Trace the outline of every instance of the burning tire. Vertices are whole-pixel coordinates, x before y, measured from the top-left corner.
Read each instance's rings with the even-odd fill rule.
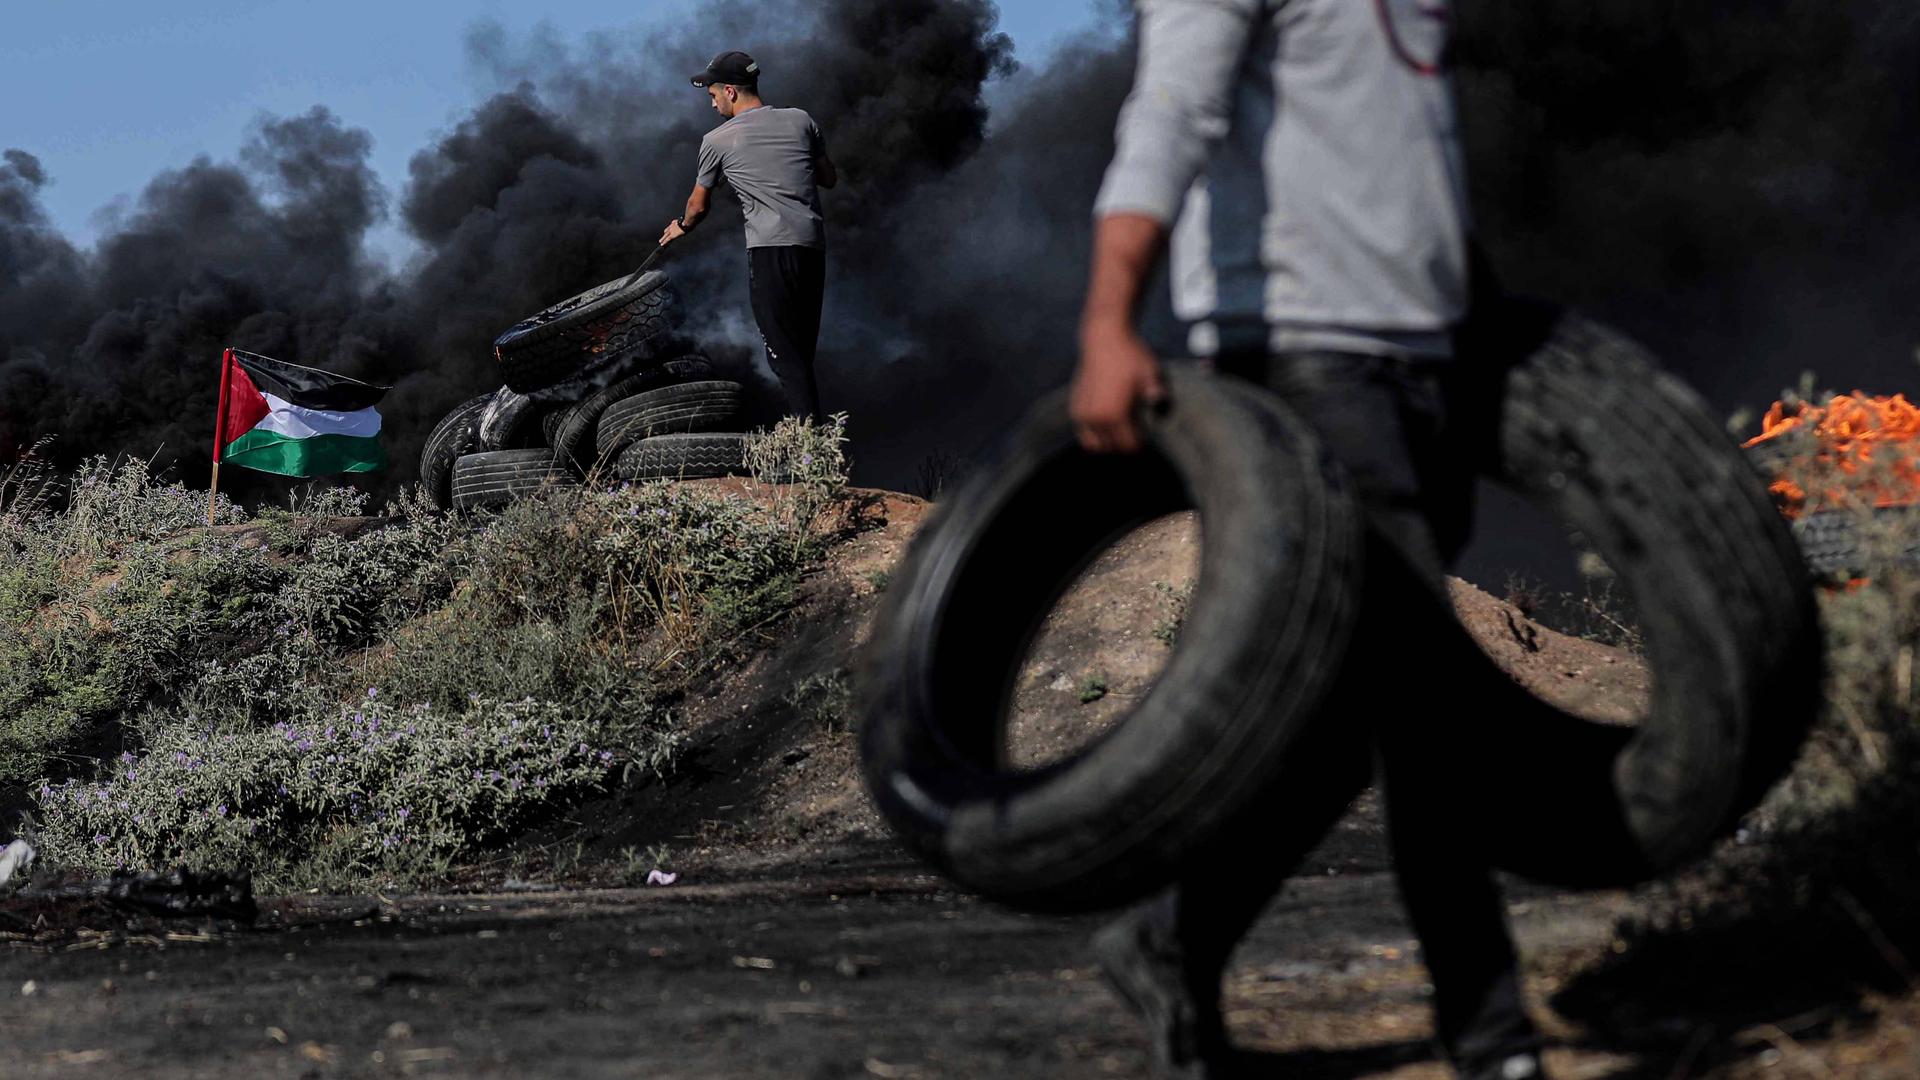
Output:
[[[1265,394],[1225,381],[1174,369],[1168,373],[1172,407],[1147,423],[1148,450],[1136,457],[1097,456],[1079,451],[1062,393],[1041,404],[1012,436],[995,468],[980,470],[934,509],[888,589],[860,667],[861,750],[867,789],[903,841],[962,885],[1015,906],[1039,910],[1090,910],[1120,905],[1170,880],[1185,853],[1252,802],[1311,723],[1346,649],[1357,607],[1361,524],[1351,497],[1304,424]],[[1157,517],[1197,508],[1203,540],[1200,574],[1180,637],[1155,687],[1122,724],[1067,760],[1030,772],[1006,768],[1005,727],[1011,685],[1040,623],[1083,568],[1118,536]]]
[[[444,510],[452,507],[451,477],[456,461],[475,446],[480,415],[492,398],[493,394],[484,394],[461,403],[431,430],[423,448],[420,464],[420,478],[434,504]]]
[[[593,457],[589,459],[587,452],[609,408],[637,394],[642,394],[663,386],[703,378],[711,372],[711,365],[703,356],[689,355],[631,375],[571,406],[553,414],[553,426],[546,434],[558,460],[570,463],[583,476],[601,463],[614,461],[614,456],[603,445],[597,446]]]
[[[714,478],[745,473],[745,435],[737,433],[663,435],[634,442],[617,458],[616,475],[623,480],[692,479]]]
[[[1536,311],[1534,344],[1475,400],[1499,410],[1477,427],[1498,439],[1483,447],[1486,471],[1585,536],[1627,587],[1640,617],[1653,684],[1650,714],[1639,728],[1609,727],[1580,720],[1532,698],[1478,657],[1473,724],[1445,725],[1430,760],[1457,775],[1462,799],[1472,802],[1497,865],[1543,881],[1571,886],[1615,886],[1647,879],[1701,853],[1733,826],[1790,764],[1816,712],[1822,683],[1822,654],[1811,584],[1793,537],[1760,478],[1701,399],[1625,337],[1577,316]]]
[[[582,379],[631,359],[634,352],[654,349],[669,338],[676,310],[666,274],[650,272],[631,282],[625,277],[602,285],[549,308],[515,325],[495,340],[495,352],[505,384],[516,393],[533,394],[571,380]]]
[[[741,408],[742,388],[738,383],[723,381],[698,381],[663,387],[626,397],[607,408],[599,420],[596,446],[599,457],[604,460],[618,453],[634,440],[662,435],[710,432],[721,428],[737,416]]]
[[[454,466],[451,483],[453,505],[461,510],[501,506],[550,487],[575,485],[576,479],[566,467],[555,462],[552,451],[544,449],[485,452],[465,455]]]

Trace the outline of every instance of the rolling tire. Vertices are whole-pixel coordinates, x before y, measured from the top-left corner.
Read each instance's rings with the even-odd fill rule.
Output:
[[[741,408],[742,389],[739,383],[723,381],[701,381],[668,386],[625,397],[608,407],[599,419],[595,446],[601,459],[609,459],[635,440],[662,435],[700,433],[720,430],[734,420]]]
[[[629,361],[632,353],[656,348],[669,337],[678,317],[673,294],[666,275],[655,270],[630,283],[628,276],[608,282],[523,320],[496,339],[494,349],[504,383],[516,393],[528,394],[589,375],[594,371]]]
[[[715,478],[745,473],[745,435],[736,432],[668,435],[639,440],[626,448],[617,459],[616,475],[623,480],[693,479]]]
[[[865,782],[876,804],[906,845],[964,886],[1018,908],[1083,912],[1122,905],[1172,880],[1186,856],[1254,801],[1314,722],[1349,642],[1359,602],[1361,518],[1343,478],[1303,423],[1258,389],[1184,370],[1167,371],[1171,407],[1146,422],[1147,450],[1136,456],[1089,455],[1078,448],[1063,393],[1042,402],[1013,434],[994,466],[979,470],[935,506],[886,592],[859,666],[860,749]],[[1005,767],[1005,715],[1020,663],[1044,618],[1083,568],[1119,536],[1147,521],[1189,508],[1199,511],[1202,562],[1187,619],[1157,684],[1123,723],[1071,757],[1034,771]]]
[[[592,459],[587,456],[590,447],[595,447],[596,433],[603,416],[611,406],[629,397],[681,382],[704,378],[711,373],[711,363],[703,356],[691,354],[637,372],[589,396],[577,404],[553,414],[554,424],[547,437],[557,459],[568,463],[583,476],[615,460],[615,454],[596,447]]]
[[[1576,315],[1527,308],[1534,341],[1488,385],[1464,398],[1499,411],[1479,428],[1498,435],[1484,447],[1483,471],[1580,533],[1614,571],[1636,608],[1652,678],[1650,713],[1637,729],[1594,724],[1544,704],[1499,673],[1462,633],[1444,646],[1460,651],[1460,670],[1478,670],[1470,723],[1427,726],[1446,733],[1432,751],[1433,767],[1450,771],[1495,865],[1541,881],[1571,887],[1618,887],[1646,880],[1706,852],[1790,766],[1819,707],[1823,669],[1822,641],[1806,566],[1762,479],[1698,396],[1624,336]]]
[[[494,395],[490,393],[470,399],[456,407],[432,429],[424,445],[420,462],[420,480],[434,504],[444,510],[452,508],[451,477],[456,461],[475,446],[480,415]]]
[[[570,470],[556,463],[550,451],[541,449],[484,452],[465,455],[455,464],[452,477],[452,501],[460,509],[498,507],[554,486],[573,486],[578,483]]]

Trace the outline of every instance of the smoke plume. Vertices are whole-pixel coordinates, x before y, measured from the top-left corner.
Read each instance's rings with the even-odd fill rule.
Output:
[[[368,168],[369,138],[325,109],[258,124],[236,162],[201,161],[154,178],[89,251],[53,231],[38,201],[48,176],[26,149],[0,160],[0,448],[52,432],[64,465],[87,453],[161,454],[188,484],[205,484],[219,350],[228,345],[396,384],[383,409],[396,468],[376,484],[407,482],[427,428],[457,402],[497,386],[489,342],[520,317],[632,269],[687,196],[699,138],[717,121],[685,79],[719,49],[741,47],[762,59],[767,100],[806,108],[821,125],[845,182],[826,196],[831,273],[819,371],[826,407],[851,412],[857,480],[910,487],[926,454],[971,454],[1038,394],[1068,377],[1095,192],[1133,61],[1120,4],[1100,0],[1101,25],[1036,65],[1019,66],[987,0],[820,0],[805,6],[729,0],[704,6],[697,31],[518,39],[487,23],[468,31],[468,54],[499,90],[413,158],[404,187],[390,198]],[[1920,21],[1894,0],[1790,0],[1692,5],[1541,0],[1530,5],[1463,3],[1457,61],[1479,233],[1509,287],[1585,305],[1647,340],[1724,408],[1763,403],[1806,367],[1835,383],[1914,390],[1909,351],[1920,339],[1920,92]],[[737,212],[724,193],[713,221],[672,253],[668,267],[703,345],[739,373],[764,380],[749,314]],[[419,249],[408,265],[392,271],[367,255],[367,234],[392,212]],[[269,477],[222,478],[245,498],[276,497],[288,485]]]

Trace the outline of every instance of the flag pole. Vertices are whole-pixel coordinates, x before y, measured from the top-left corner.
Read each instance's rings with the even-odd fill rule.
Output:
[[[212,475],[209,496],[208,527],[215,525],[217,502],[217,493],[223,446],[222,441],[224,434],[228,403],[228,395],[232,362],[232,348],[223,351],[219,396],[216,414],[216,428],[212,464]]]

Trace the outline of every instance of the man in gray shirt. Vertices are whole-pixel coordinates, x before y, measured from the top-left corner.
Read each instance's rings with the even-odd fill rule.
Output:
[[[726,120],[702,140],[696,183],[682,217],[668,224],[659,242],[667,246],[695,228],[709,211],[712,192],[723,181],[733,189],[743,208],[749,260],[751,302],[771,367],[783,384],[789,415],[822,419],[814,365],[825,283],[825,231],[818,189],[837,185],[837,171],[828,156],[822,134],[810,116],[800,109],[769,107],[758,94],[759,64],[743,52],[720,54],[691,82],[707,91],[713,108]]]
[[[1469,533],[1472,477],[1447,418],[1451,339],[1468,306],[1466,194],[1445,53],[1451,20],[1445,0],[1140,0],[1137,80],[1119,121],[1115,155],[1098,200],[1093,265],[1070,409],[1088,451],[1131,452],[1141,444],[1134,408],[1165,396],[1157,359],[1137,331],[1138,309],[1153,268],[1170,243],[1175,311],[1190,324],[1188,347],[1226,375],[1251,380],[1277,394],[1311,425],[1350,477],[1367,517],[1366,591],[1348,665],[1320,716],[1257,812],[1191,858],[1178,885],[1101,932],[1094,943],[1111,982],[1149,1025],[1162,1065],[1185,1076],[1212,1076],[1229,1053],[1218,1007],[1221,975],[1237,943],[1299,861],[1378,772],[1383,787],[1397,879],[1434,985],[1438,1042],[1461,1075],[1477,1079],[1524,1080],[1542,1075],[1535,1032],[1523,1009],[1504,906],[1473,833],[1498,824],[1454,819],[1429,696],[1448,685],[1431,644],[1455,628],[1441,577]],[[1390,678],[1368,667],[1390,662]]]

